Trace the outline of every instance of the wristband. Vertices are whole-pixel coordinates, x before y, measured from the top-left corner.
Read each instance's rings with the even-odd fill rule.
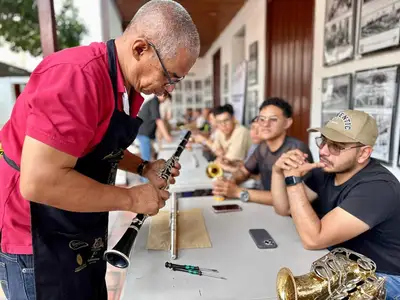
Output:
[[[149,161],[147,161],[143,160],[139,165],[137,169],[137,174],[138,174],[143,177],[143,172],[146,165],[149,164]]]

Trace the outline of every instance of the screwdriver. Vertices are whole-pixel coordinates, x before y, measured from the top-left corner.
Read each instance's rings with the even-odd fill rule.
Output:
[[[168,262],[166,262],[165,265],[166,268],[172,268],[181,269],[190,270],[206,272],[214,272],[219,273],[219,271],[215,269],[211,269],[201,268],[197,266],[187,265],[183,265],[175,264]]]
[[[198,270],[191,270],[180,268],[176,268],[172,267],[171,269],[174,271],[176,271],[185,272],[193,275],[204,276],[220,279],[227,280],[225,277],[223,277],[215,275],[209,274],[204,274],[202,271]]]

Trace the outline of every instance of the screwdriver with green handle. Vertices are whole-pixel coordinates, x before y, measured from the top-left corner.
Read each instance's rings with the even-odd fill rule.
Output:
[[[185,272],[194,275],[201,276],[205,276],[220,279],[226,280],[226,278],[224,277],[219,276],[211,274],[206,274],[199,270],[193,270],[181,268],[177,268],[174,267],[170,268],[174,271],[176,271]]]
[[[165,265],[166,268],[172,268],[190,270],[195,271],[210,272],[214,272],[218,273],[219,271],[215,269],[211,269],[201,268],[197,266],[187,265],[183,265],[175,264],[168,262],[166,262]]]

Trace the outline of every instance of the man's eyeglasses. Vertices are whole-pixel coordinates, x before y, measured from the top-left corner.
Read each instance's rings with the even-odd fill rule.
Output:
[[[232,120],[230,119],[224,119],[222,120],[216,120],[216,124],[221,125],[225,125],[230,124],[228,123]]]
[[[345,147],[336,143],[332,142],[328,140],[323,136],[319,137],[317,137],[315,138],[316,144],[319,149],[322,149],[326,144],[328,147],[329,153],[335,156],[338,156],[343,151],[355,148],[359,148],[365,146],[361,144],[353,146]]]
[[[147,43],[154,49],[154,50],[161,65],[165,76],[167,78],[168,82],[165,86],[166,87],[172,86],[183,80],[185,76],[177,78],[178,79],[172,79],[170,75],[162,61],[159,53],[155,46],[155,45],[150,42]],[[176,77],[178,77],[177,75]]]
[[[255,120],[255,122],[256,120],[259,124],[264,125],[270,122],[273,123],[275,123],[280,119],[276,116],[272,116],[268,117],[262,116],[257,116]]]

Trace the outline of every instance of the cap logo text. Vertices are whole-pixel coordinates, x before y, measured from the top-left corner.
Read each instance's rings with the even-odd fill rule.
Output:
[[[352,128],[352,124],[351,119],[348,115],[343,112],[339,112],[332,120],[333,122],[333,120],[338,118],[342,120],[344,125],[344,129],[347,130],[351,130]]]

